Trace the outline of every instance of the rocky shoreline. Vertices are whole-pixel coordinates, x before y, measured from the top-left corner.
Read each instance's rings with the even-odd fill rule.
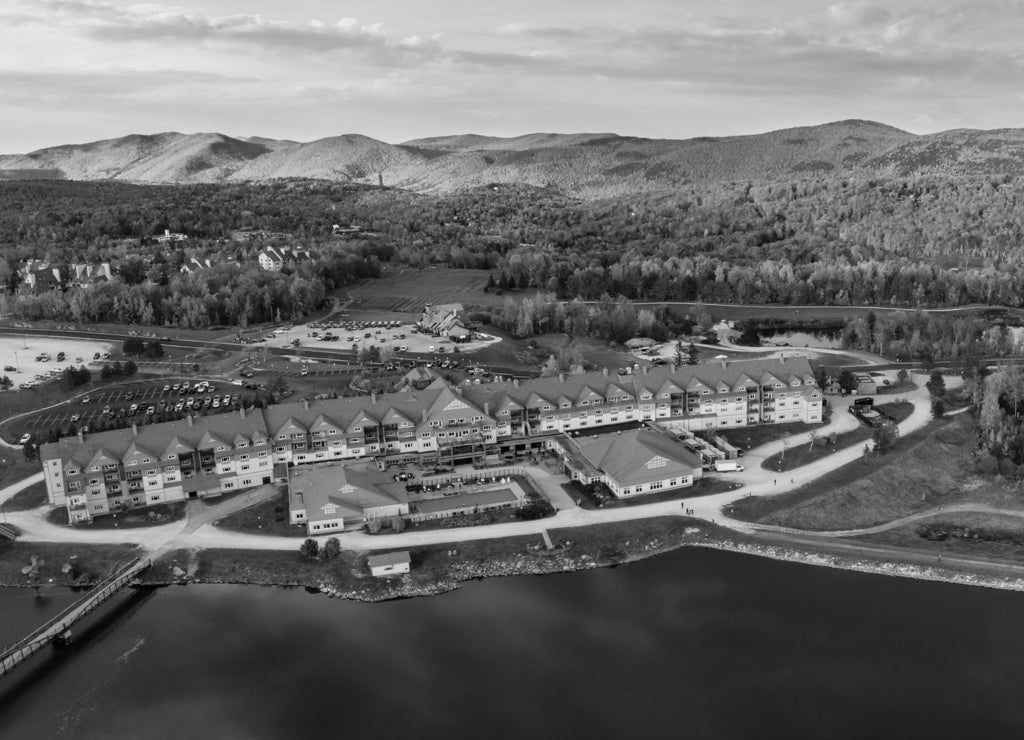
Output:
[[[1024,591],[1024,577],[992,575],[951,566],[917,564],[904,561],[842,555],[828,552],[826,541],[819,550],[809,546],[771,544],[718,527],[687,526],[680,531],[633,538],[614,548],[583,544],[552,550],[524,550],[484,559],[470,559],[452,562],[443,576],[427,580],[415,574],[389,579],[363,579],[357,584],[344,584],[311,571],[309,564],[298,563],[285,577],[247,578],[173,574],[169,569],[148,574],[138,584],[144,587],[196,584],[224,584],[300,588],[332,597],[371,603],[390,600],[439,595],[458,589],[466,582],[491,578],[527,575],[546,575],[624,565],[685,547],[702,547],[802,564],[874,574],[1008,590]],[[42,588],[61,586],[83,589],[92,585],[78,580],[73,583],[0,583],[0,586]]]

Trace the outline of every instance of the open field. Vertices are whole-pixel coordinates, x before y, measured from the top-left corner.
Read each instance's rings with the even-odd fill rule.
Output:
[[[17,391],[20,384],[30,381],[38,382],[36,375],[46,375],[55,369],[60,370],[80,364],[95,370],[100,363],[94,359],[94,355],[112,351],[113,347],[110,342],[79,340],[56,337],[41,337],[0,335],[0,367],[13,366],[17,371],[2,371],[0,374],[8,376],[15,383],[11,391]],[[60,352],[65,352],[66,360],[57,362],[57,357]],[[45,353],[51,358],[45,361],[35,359]]]
[[[377,309],[415,313],[421,312],[426,304],[461,303],[465,306],[501,306],[506,297],[495,292],[483,292],[491,272],[484,270],[451,269],[432,267],[426,269],[406,268],[377,279],[367,280],[345,290],[357,302],[360,309]],[[517,299],[534,293],[523,291],[516,291],[507,294]]]
[[[932,421],[923,429],[899,441],[893,451],[881,456],[871,455],[842,466],[810,484],[777,496],[754,497],[738,501],[728,513],[738,519],[818,531],[856,529],[873,526],[922,511],[953,504],[974,503],[1004,509],[1024,509],[1017,480],[996,477],[980,469],[971,454],[975,444],[975,423],[968,415]]]

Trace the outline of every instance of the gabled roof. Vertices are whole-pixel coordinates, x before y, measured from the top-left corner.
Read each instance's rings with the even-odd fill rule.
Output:
[[[620,485],[633,485],[671,478],[692,475],[694,471],[701,468],[700,458],[664,434],[647,429],[637,429],[617,434],[608,434],[584,438],[575,438],[571,441],[586,460],[612,478]]]
[[[711,387],[697,376],[693,376],[686,385],[685,388],[686,392],[691,393],[698,393],[705,390],[711,390]]]
[[[222,446],[230,449],[232,446],[226,439],[210,430],[207,430],[202,436],[199,441],[198,446],[201,450],[213,447]]]
[[[341,427],[322,413],[320,413],[309,427],[310,432],[328,431],[332,430],[339,431],[344,431]]]
[[[165,448],[161,457],[164,458],[171,454],[180,455],[182,452],[189,453],[193,452],[195,448],[191,445],[184,442],[177,436],[173,436]]]
[[[535,392],[531,392],[527,400],[526,407],[533,409],[541,408],[545,406],[557,406],[553,402]]]
[[[307,431],[306,427],[297,422],[291,415],[285,421],[274,430],[274,437],[280,436],[282,434],[306,433]]]

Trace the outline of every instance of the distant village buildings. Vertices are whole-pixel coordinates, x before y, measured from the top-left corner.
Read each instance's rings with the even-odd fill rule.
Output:
[[[284,267],[313,259],[311,253],[307,250],[282,247],[272,247],[268,246],[260,251],[257,258],[260,268],[267,271],[279,271]]]
[[[108,281],[113,279],[110,262],[94,263],[51,263],[44,260],[30,259],[19,269],[20,282],[23,291],[35,294],[56,290],[65,290],[72,287],[86,287],[95,283]]]

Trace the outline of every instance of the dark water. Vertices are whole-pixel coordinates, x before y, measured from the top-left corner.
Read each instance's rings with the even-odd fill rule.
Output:
[[[0,682],[0,739],[32,738],[246,738],[688,738],[972,738],[1019,737],[1024,729],[1024,595],[886,578],[776,562],[732,554],[686,550],[626,567],[547,577],[523,577],[474,583],[442,597],[368,605],[333,600],[296,590],[209,586],[177,587],[124,599],[115,617],[70,651],[46,655],[17,677]],[[15,637],[69,596],[39,605],[30,591],[0,590],[0,643]]]

